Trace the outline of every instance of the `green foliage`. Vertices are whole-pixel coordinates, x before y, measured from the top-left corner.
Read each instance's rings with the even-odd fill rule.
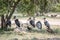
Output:
[[[7,0],[0,0],[0,14],[3,14],[7,12],[8,4],[7,5]]]
[[[51,11],[56,12],[60,12],[60,4],[56,4],[55,6],[52,6]]]
[[[35,5],[33,4],[32,3],[30,0],[23,0],[23,2],[22,0],[18,6],[17,5],[17,10],[18,12],[27,13],[33,14],[35,9]]]
[[[46,9],[48,2],[47,0],[40,0],[40,11],[42,12],[46,11]]]
[[[29,14],[33,15],[36,11],[45,12],[50,12],[48,11],[56,12],[60,12],[60,0],[20,0],[19,4],[18,5],[15,10],[17,10],[19,12],[24,13],[24,15],[27,14],[31,15]],[[11,12],[12,11],[12,7],[13,7],[15,2],[17,2],[17,0],[0,0],[0,14],[4,14],[9,12],[7,11]]]

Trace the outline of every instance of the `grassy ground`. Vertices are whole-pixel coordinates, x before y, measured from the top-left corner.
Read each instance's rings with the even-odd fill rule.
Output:
[[[56,25],[52,25],[51,29],[52,28],[54,30],[55,34],[48,33],[46,30],[45,25],[42,30],[36,29],[38,28],[33,28],[33,30],[29,31],[19,32],[15,32],[13,31],[15,30],[11,29],[7,31],[0,30],[0,40],[18,40],[16,39],[21,40],[37,40],[42,39],[46,40],[50,38],[60,38],[60,26]]]
[[[40,30],[36,28],[32,28],[34,29],[30,31],[19,32],[15,32],[13,31],[15,30],[11,29],[8,31],[0,30],[0,40],[18,40],[16,39],[21,40],[37,40],[41,39],[42,40],[42,39],[47,40],[50,38],[60,38],[60,26],[58,25],[51,25],[51,27],[55,33],[55,34],[48,33],[46,30],[46,28],[43,24],[43,28],[44,29]],[[60,18],[55,18],[46,17],[49,21],[53,21],[52,20],[54,21],[56,20],[60,21]],[[39,20],[44,20],[41,18],[45,18],[43,16],[41,17],[36,17],[38,21]],[[28,19],[26,16],[25,18],[21,18],[23,20],[27,19],[26,20]],[[14,26],[11,27],[14,28]],[[19,18],[20,20],[20,17],[18,17]]]

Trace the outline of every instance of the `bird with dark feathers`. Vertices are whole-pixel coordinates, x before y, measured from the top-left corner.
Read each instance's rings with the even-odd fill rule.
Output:
[[[44,19],[44,23],[47,28],[50,28],[50,24],[49,23],[46,19],[45,17]]]
[[[52,33],[53,33],[55,32],[51,29],[47,29],[47,32]]]
[[[32,30],[32,28],[28,26],[27,27],[28,30]]]
[[[6,26],[12,27],[11,26],[11,21],[9,20],[6,21]]]
[[[45,21],[44,23],[46,27],[50,28],[50,23],[49,25],[48,21]]]
[[[18,19],[17,20],[16,18],[15,23],[18,27],[20,27],[20,23]]]
[[[45,17],[44,19],[44,23],[47,28],[47,32],[52,33],[54,33],[54,31],[50,28],[50,24],[49,23],[46,19]]]
[[[36,24],[36,25],[38,29],[42,29],[42,24],[39,20]]]
[[[34,28],[35,27],[35,23],[34,20],[30,20],[30,26],[31,24]]]

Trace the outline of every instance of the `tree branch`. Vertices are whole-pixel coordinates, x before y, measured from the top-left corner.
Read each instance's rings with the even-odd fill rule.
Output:
[[[16,2],[15,1],[13,8],[12,6],[12,11],[11,11],[9,16],[8,17],[9,20],[12,16],[18,3],[21,1],[19,0]]]

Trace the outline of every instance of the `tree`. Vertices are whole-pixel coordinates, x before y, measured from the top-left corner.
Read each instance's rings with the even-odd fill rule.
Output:
[[[42,14],[43,16],[43,12],[46,12],[47,8],[46,10],[48,3],[48,1],[46,0],[40,0],[40,11]]]
[[[0,13],[4,12],[3,13],[1,16],[1,27],[2,29],[5,28],[7,29],[6,22],[8,20],[10,20],[14,12],[17,5],[20,1],[21,0],[1,0],[0,3],[1,1],[0,8],[1,6],[0,10],[1,8]],[[5,11],[7,14],[4,16]]]
[[[31,1],[33,0],[22,0],[21,2],[20,0],[19,6],[18,4],[17,11],[18,11],[22,13],[26,13],[25,14],[27,13],[28,16],[32,16],[31,15],[33,16],[35,8],[35,6],[33,2]]]
[[[60,8],[60,6],[59,6],[55,4],[60,4],[60,0],[0,0],[0,11],[1,19],[1,23],[2,27],[1,25],[2,29],[5,28],[2,26],[5,26],[7,28],[5,25],[6,25],[6,21],[11,19],[12,16],[15,10],[20,11],[22,14],[23,12],[25,16],[26,13],[28,16],[34,16],[34,15],[37,11],[41,11],[39,12],[42,13],[42,14],[48,12],[48,11],[52,11],[54,9],[50,9],[54,6],[57,6],[55,7],[58,8],[57,7]],[[54,8],[56,11],[57,9]],[[59,9],[58,10],[59,12]]]

